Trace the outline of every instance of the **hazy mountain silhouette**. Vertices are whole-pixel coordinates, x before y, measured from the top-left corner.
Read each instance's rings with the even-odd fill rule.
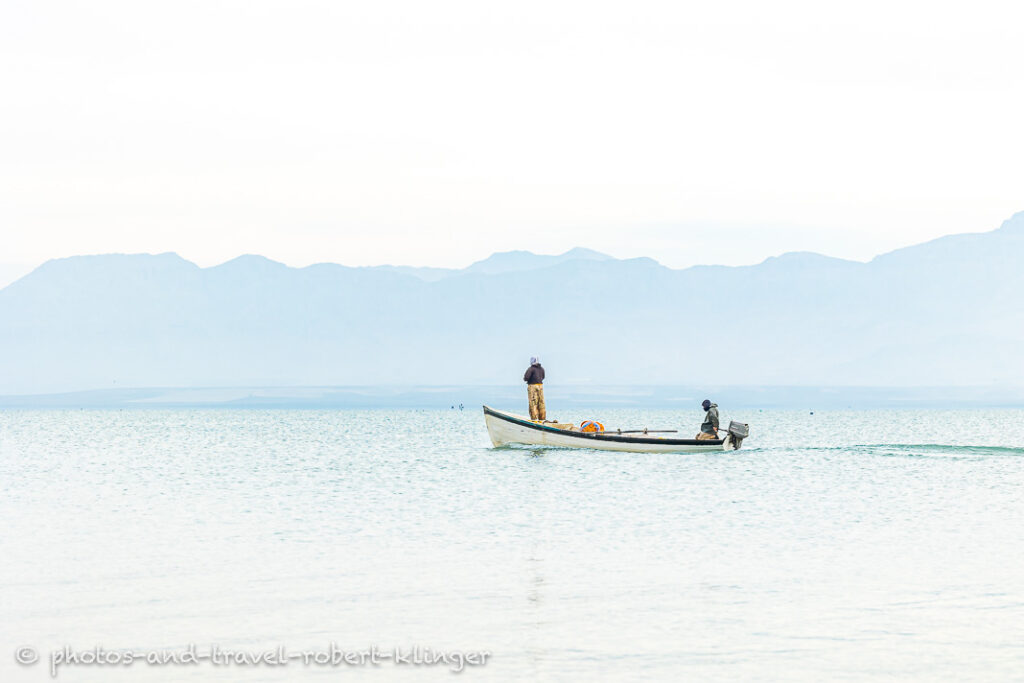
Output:
[[[200,268],[174,254],[81,256],[51,261],[0,291],[0,394],[137,386],[453,384],[516,384],[530,355],[541,354],[551,382],[613,384],[989,385],[1024,386],[1024,312],[1017,302],[1024,289],[1024,216],[1021,212],[992,232],[945,237],[858,263],[806,253],[787,254],[747,267],[703,266],[673,271],[648,258],[621,260],[579,248],[555,257],[515,251],[497,254],[462,270],[393,267],[355,268],[327,263],[295,269],[259,256],[246,255],[212,268]]]
[[[493,274],[509,272],[519,272],[546,267],[571,260],[612,260],[612,257],[592,250],[578,247],[559,255],[540,255],[527,251],[498,252],[485,259],[476,262],[464,269],[400,266],[381,266],[373,267],[379,270],[386,270],[414,276],[424,281],[433,282],[455,275],[466,273]]]

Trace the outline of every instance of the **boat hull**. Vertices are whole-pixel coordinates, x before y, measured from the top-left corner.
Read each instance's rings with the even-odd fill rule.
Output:
[[[659,438],[647,435],[635,437],[608,433],[593,434],[563,430],[535,423],[524,417],[483,406],[485,421],[492,444],[496,447],[517,444],[521,445],[593,449],[601,450],[646,453],[692,453],[736,450],[738,446],[734,444],[731,436],[721,439],[708,440]]]

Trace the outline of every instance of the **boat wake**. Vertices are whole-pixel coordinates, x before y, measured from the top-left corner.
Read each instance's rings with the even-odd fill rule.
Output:
[[[1024,456],[1024,447],[967,445],[934,444],[857,444],[845,446],[814,446],[749,448],[748,453],[779,451],[800,451],[850,453],[862,453],[866,455],[897,457],[940,457],[993,456]]]
[[[1024,447],[936,444],[883,444],[879,445],[865,445],[855,446],[855,448],[870,450],[883,454],[915,456],[920,455],[945,456],[963,456],[967,455],[982,456],[995,456],[999,455],[1012,456],[1024,456]]]

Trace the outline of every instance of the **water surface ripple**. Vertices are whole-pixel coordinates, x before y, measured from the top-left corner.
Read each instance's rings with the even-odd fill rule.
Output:
[[[490,448],[480,411],[246,410],[16,411],[0,414],[0,644],[0,680],[43,681],[46,666],[18,667],[10,655],[19,644],[39,648],[170,648],[192,643],[239,647],[412,646],[493,652],[489,665],[463,674],[474,679],[623,680],[1022,679],[1024,663],[1024,411],[769,411],[732,414],[723,405],[723,416],[751,423],[751,437],[743,450],[732,454],[640,455],[559,449]],[[134,666],[129,672],[82,667],[61,671],[60,680],[293,680],[300,672],[293,668],[172,670]],[[593,410],[558,413],[560,420],[601,419],[607,426],[696,429],[700,412]],[[345,670],[345,676],[363,679],[450,679],[447,669],[382,668]],[[306,669],[310,677],[338,676],[337,671]]]

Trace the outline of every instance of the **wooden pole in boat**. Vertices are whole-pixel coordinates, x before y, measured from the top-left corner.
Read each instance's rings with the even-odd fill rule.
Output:
[[[645,429],[643,430],[616,430],[612,431],[608,430],[602,433],[609,434],[626,434],[641,433],[645,434],[650,433],[678,433],[678,430],[651,430]]]

